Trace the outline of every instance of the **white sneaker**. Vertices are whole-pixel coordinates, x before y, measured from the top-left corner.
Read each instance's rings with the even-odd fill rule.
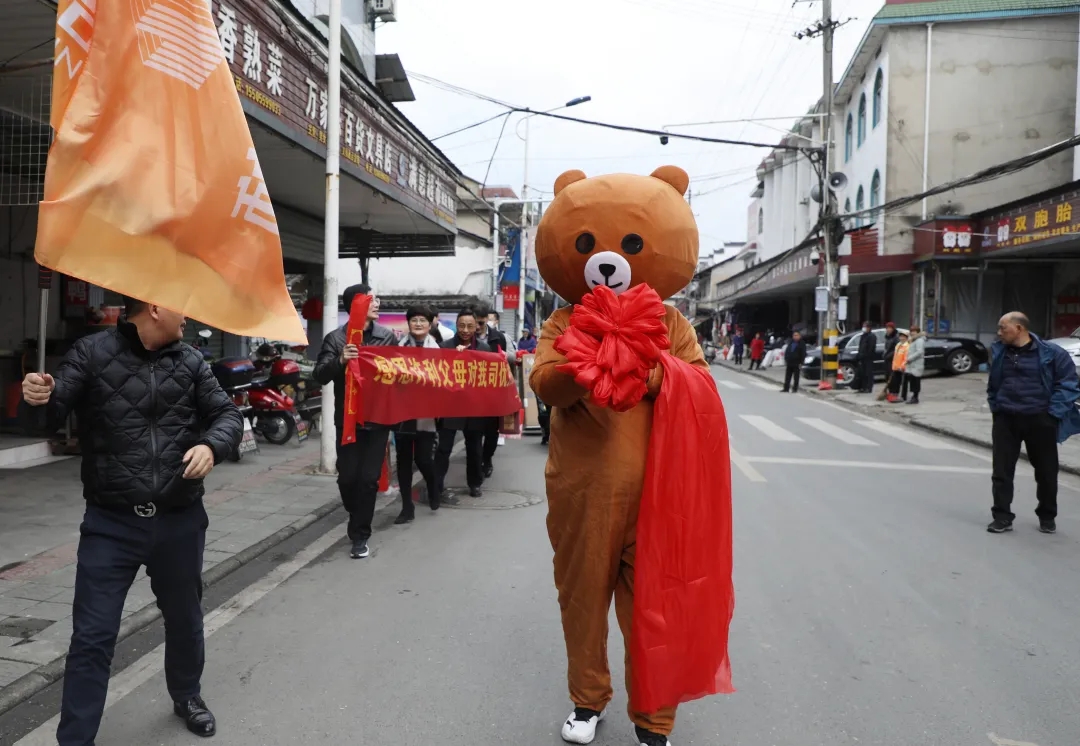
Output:
[[[592,710],[576,709],[570,715],[562,727],[561,736],[565,742],[577,744],[590,744],[595,738],[598,724],[605,716],[604,712],[596,713]]]

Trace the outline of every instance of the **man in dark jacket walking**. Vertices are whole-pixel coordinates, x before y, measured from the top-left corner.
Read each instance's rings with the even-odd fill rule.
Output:
[[[856,377],[859,384],[858,393],[872,393],[874,382],[874,360],[876,353],[877,340],[869,320],[863,324],[863,331],[859,338],[857,357],[856,361],[857,367]]]
[[[490,308],[484,308],[478,321],[478,331],[477,336],[480,342],[487,345],[491,351],[507,354],[508,362],[512,365],[516,365],[516,358],[506,335],[498,328],[499,318],[497,312]],[[484,477],[488,479],[494,472],[493,462],[494,456],[498,448],[501,436],[499,432],[501,419],[497,417],[487,418],[484,430],[484,437],[482,453],[482,466]]]
[[[988,404],[992,413],[993,473],[992,478],[993,520],[987,528],[992,534],[1011,531],[1015,516],[1011,511],[1015,469],[1022,444],[1026,447],[1028,458],[1034,469],[1038,504],[1036,511],[1043,534],[1056,532],[1058,459],[1057,445],[1080,430],[1080,412],[1075,405],[1080,398],[1080,387],[1075,366],[1069,354],[1059,346],[1044,341],[1029,331],[1029,320],[1023,313],[1013,312],[1002,317],[998,326],[999,341],[992,346],[987,392]]]
[[[799,332],[794,332],[791,339],[784,349],[785,371],[785,378],[783,392],[798,392],[801,367],[806,356],[806,345]]]
[[[181,341],[186,321],[182,315],[141,301],[127,300],[125,319],[114,329],[78,339],[54,375],[28,374],[23,383],[23,397],[31,406],[47,406],[50,427],[58,427],[75,412],[82,455],[82,479],[87,506],[80,532],[72,620],[73,632],[66,663],[58,738],[59,746],[93,746],[106,702],[111,664],[126,596],[141,566],[145,566],[165,624],[165,679],[175,714],[184,720],[190,732],[206,737],[216,734],[216,722],[201,696],[200,683],[204,665],[204,647],[201,575],[208,517],[202,502],[204,477],[238,447],[244,430],[242,416],[218,383],[202,355]]]
[[[490,418],[476,418],[448,418],[440,421],[435,462],[437,486],[440,496],[445,492],[445,480],[457,432],[463,432],[465,441],[467,481],[471,497],[482,497],[481,488],[484,480],[483,463],[483,448],[485,429]],[[466,308],[459,312],[457,320],[457,334],[442,344],[443,348],[464,351],[492,352],[491,348],[477,337],[478,320],[476,311]]]
[[[355,559],[366,558],[369,554],[368,542],[372,533],[372,521],[378,493],[378,485],[389,439],[389,427],[373,423],[358,424],[355,443],[341,445],[344,423],[346,362],[359,356],[357,345],[346,344],[347,324],[327,334],[324,340],[314,370],[314,378],[323,385],[333,382],[335,395],[334,419],[337,433],[337,453],[338,485],[343,505],[349,515],[347,533],[351,543],[350,556]],[[379,313],[379,299],[373,296],[368,315],[368,322],[363,334],[362,346],[397,346],[398,341],[393,331],[376,323]],[[364,284],[348,287],[341,295],[348,311],[357,295],[370,293],[370,287]]]

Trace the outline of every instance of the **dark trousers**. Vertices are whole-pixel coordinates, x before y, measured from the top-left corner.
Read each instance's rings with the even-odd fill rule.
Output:
[[[733,348],[733,358],[736,365],[741,365],[742,363],[744,352],[743,348]]]
[[[902,386],[906,375],[901,371],[892,371],[889,377],[888,384],[888,392],[895,396],[900,395]]]
[[[1057,438],[1058,421],[1049,414],[1027,415],[994,413],[992,426],[993,458],[992,490],[994,502],[992,513],[995,519],[1012,522],[1016,516],[1010,511],[1013,498],[1015,470],[1022,444],[1026,446],[1028,457],[1034,469],[1038,504],[1035,515],[1044,520],[1054,520],[1057,515],[1057,493],[1058,461]]]
[[[868,393],[872,393],[875,375],[874,374],[873,360],[869,359],[857,362],[858,370],[858,375],[860,383],[860,390]]]
[[[372,535],[372,523],[378,492],[378,486],[386,453],[389,431],[383,428],[369,430],[358,429],[355,443],[342,446],[339,439],[337,450],[338,487],[343,505],[349,515],[347,534],[352,541],[367,541]]]
[[[790,365],[786,365],[784,385],[783,391],[798,391],[799,384],[801,373],[799,365]]]
[[[480,430],[464,430],[464,435],[466,450],[466,467],[468,488],[480,488],[483,483],[483,446],[484,432]],[[457,432],[456,430],[440,429],[438,435],[438,447],[436,451],[435,464],[437,487],[440,495],[445,489],[445,478],[449,468],[449,462]]]
[[[483,435],[482,464],[485,468],[492,465],[494,456],[498,448],[500,419],[495,418],[486,424]]]
[[[760,369],[762,360],[761,358],[752,358],[750,359],[749,370],[754,370],[756,364],[758,369]]]
[[[202,566],[208,518],[201,501],[180,511],[140,519],[133,511],[114,511],[88,505],[80,530],[73,609],[73,632],[66,662],[60,722],[57,733],[59,746],[92,746],[97,735],[106,700],[111,665],[126,598],[141,566],[145,566],[165,625],[165,651],[164,666],[167,689],[172,700],[182,702],[199,695],[205,657],[202,607]]]
[[[917,400],[921,390],[921,377],[910,374],[905,374],[905,378],[904,385],[910,392],[913,398]]]
[[[403,500],[402,513],[408,515],[414,515],[415,509],[412,497],[412,478],[414,461],[426,484],[429,502],[433,501],[437,504],[439,495],[435,478],[434,457],[436,432],[420,432],[413,433],[395,433],[395,445],[398,480]]]

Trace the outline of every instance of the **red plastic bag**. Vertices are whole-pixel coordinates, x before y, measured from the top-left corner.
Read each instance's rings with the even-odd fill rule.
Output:
[[[729,625],[733,615],[731,474],[726,416],[716,386],[708,372],[665,353],[661,359],[665,376],[655,407],[646,474],[638,521],[631,651],[633,670],[631,700],[636,711],[649,712],[714,694],[733,692],[728,651]]]
[[[554,345],[569,361],[560,367],[591,393],[591,403],[622,412],[636,406],[646,393],[648,377],[657,364],[664,366],[664,380],[655,403],[647,466],[637,526],[633,623],[630,647],[633,673],[630,696],[634,711],[651,712],[713,694],[733,692],[728,651],[728,631],[734,608],[730,458],[725,411],[711,374],[671,355],[662,301],[653,289],[641,284],[618,297],[607,287],[597,287],[574,309],[569,326]]]

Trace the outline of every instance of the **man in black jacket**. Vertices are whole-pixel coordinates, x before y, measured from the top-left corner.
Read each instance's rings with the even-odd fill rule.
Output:
[[[870,322],[864,322],[863,331],[859,338],[857,357],[857,380],[859,384],[858,393],[872,393],[875,378],[873,365],[876,354],[877,339],[872,329]]]
[[[498,328],[499,318],[494,309],[487,307],[480,312],[477,322],[478,326],[478,331],[477,335],[480,341],[488,346],[492,352],[506,354],[511,352],[511,347],[505,334]],[[500,435],[499,431],[501,418],[497,417],[487,418],[484,430],[482,457],[484,478],[489,478],[493,473],[493,459],[499,445]],[[512,357],[508,355],[508,362]]]
[[[111,664],[126,596],[141,566],[145,565],[165,626],[165,679],[175,712],[197,736],[214,736],[217,723],[199,693],[204,657],[201,573],[208,517],[202,503],[204,477],[240,445],[244,423],[238,410],[221,388],[201,354],[182,342],[185,317],[155,305],[128,299],[125,319],[114,329],[78,339],[54,375],[28,374],[23,383],[24,399],[32,406],[48,406],[50,427],[59,427],[73,411],[76,415],[82,458],[81,474],[87,506],[80,532],[73,610],[73,633],[67,658],[58,739],[60,746],[93,746],[106,701]]]
[[[484,478],[483,467],[483,448],[484,432],[490,418],[448,418],[440,421],[435,462],[437,488],[441,496],[445,491],[445,478],[449,468],[449,462],[457,432],[462,431],[465,438],[467,483],[472,497],[481,497]],[[468,308],[459,312],[457,320],[457,332],[454,337],[442,344],[442,348],[485,352],[492,351],[486,343],[480,341],[477,335],[477,312]]]
[[[806,344],[802,339],[800,333],[796,331],[784,349],[785,371],[785,376],[783,392],[798,392],[801,368],[806,356]]]
[[[359,356],[357,345],[346,344],[347,324],[326,335],[319,353],[313,375],[322,386],[333,382],[335,397],[334,419],[337,435],[337,454],[338,484],[343,506],[349,514],[347,533],[351,543],[350,556],[355,559],[366,558],[369,554],[368,542],[372,533],[372,521],[378,493],[378,485],[386,453],[390,429],[386,426],[374,423],[362,423],[357,426],[355,443],[341,445],[344,424],[346,362]],[[379,299],[373,296],[368,315],[368,322],[363,334],[362,346],[395,346],[399,343],[392,330],[375,323],[379,315]],[[342,297],[346,310],[350,310],[354,299],[357,295],[370,293],[370,287],[365,284],[350,286],[343,292]]]

